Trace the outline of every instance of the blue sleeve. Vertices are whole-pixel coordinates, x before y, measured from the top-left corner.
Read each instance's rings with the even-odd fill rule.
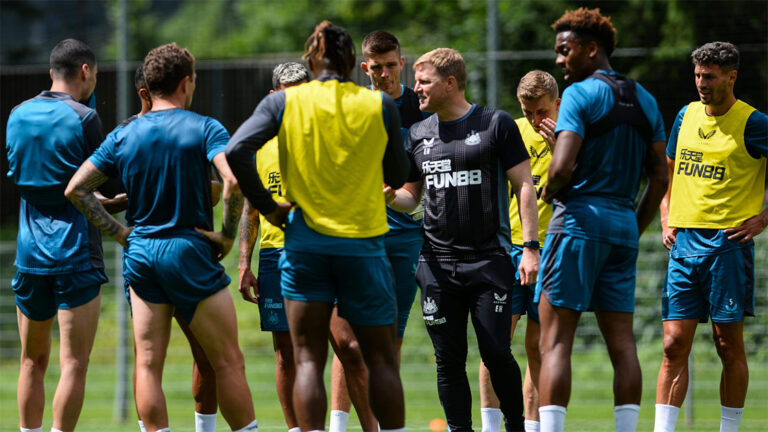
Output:
[[[273,213],[277,205],[263,185],[253,162],[254,153],[268,141],[278,134],[286,102],[284,90],[267,95],[259,104],[252,115],[238,129],[229,141],[226,147],[226,153],[227,161],[238,182],[243,193],[253,207],[263,214]]]
[[[606,83],[594,78],[589,78],[583,81],[573,84],[564,90],[555,132],[556,136],[560,131],[569,131],[575,133],[584,138],[587,125],[594,123],[605,115],[614,105],[612,89]]]
[[[679,112],[676,117],[672,127],[667,145],[666,152],[667,155],[670,159],[674,159],[676,154],[677,140],[683,118],[688,106],[686,104]]]
[[[221,123],[212,118],[207,118],[206,121],[205,131],[206,137],[205,143],[206,149],[206,156],[211,163],[213,159],[218,153],[224,152],[227,144],[230,138],[230,135]]]
[[[118,135],[119,137],[118,129],[114,130],[102,144],[88,159],[95,165],[98,170],[110,177],[115,177],[117,174],[114,157],[115,144],[119,140]]]
[[[661,142],[666,141],[666,136],[663,118],[658,108],[658,105],[656,99],[638,83],[636,83],[637,91],[637,96],[644,113],[650,124],[653,130],[652,141],[655,142]]]
[[[747,150],[751,156],[755,158],[764,157],[768,157],[768,115],[759,111],[755,110],[748,119],[745,128],[744,139]]]

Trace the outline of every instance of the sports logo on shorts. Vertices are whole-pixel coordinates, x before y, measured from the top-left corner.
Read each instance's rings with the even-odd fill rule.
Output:
[[[712,137],[716,132],[716,130],[713,130],[705,134],[701,128],[698,129],[698,134],[700,138],[704,139],[708,139]]]
[[[423,313],[428,315],[429,314],[433,314],[437,312],[438,308],[435,301],[430,297],[426,297],[426,298],[423,304]]]
[[[435,145],[434,143],[435,139],[434,137],[430,139],[429,140],[425,138],[422,143],[424,147],[423,154],[426,155],[430,154],[431,148]]]
[[[732,298],[729,298],[729,301],[728,305],[724,306],[724,309],[729,313],[737,312],[736,311],[738,306],[735,304]]]
[[[476,131],[472,130],[465,140],[465,144],[469,146],[479,145],[482,141],[480,136]]]
[[[494,293],[494,312],[499,313],[503,312],[503,308],[506,303],[508,296],[508,294],[500,295],[498,293]]]

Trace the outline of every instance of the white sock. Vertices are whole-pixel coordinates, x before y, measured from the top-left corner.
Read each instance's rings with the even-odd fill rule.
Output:
[[[142,420],[138,420],[138,423],[140,428],[140,432],[147,432],[147,431]]]
[[[524,428],[525,432],[540,432],[540,425],[539,421],[531,420],[525,420],[524,423]]]
[[[635,432],[637,427],[638,419],[640,410],[640,406],[636,404],[626,404],[624,405],[618,405],[614,407],[615,428],[616,432]]]
[[[51,430],[51,432],[63,432],[60,430],[52,427]]]
[[[655,404],[655,421],[654,432],[674,432],[680,409],[680,407],[662,404]]]
[[[166,427],[168,428],[159,429],[155,432],[171,432],[171,431],[170,427]]]
[[[20,432],[42,432],[42,425],[41,427],[35,428],[26,428],[20,427]]]
[[[294,427],[296,428],[292,428],[287,431],[289,432],[301,432],[301,431],[300,427]]]
[[[258,430],[258,425],[257,420],[254,419],[253,421],[244,427],[232,432],[257,432]]]
[[[202,414],[195,411],[195,432],[216,432],[217,413],[209,414]]]
[[[501,424],[502,418],[502,411],[498,408],[481,408],[482,432],[499,432]]]
[[[546,406],[539,407],[540,427],[540,432],[563,432],[566,413],[566,407],[554,405],[550,405]]]
[[[721,415],[720,432],[737,432],[743,412],[744,408],[733,408],[729,407],[721,406]]]
[[[349,417],[349,413],[339,410],[331,410],[330,415],[330,423],[328,429],[329,432],[345,432],[346,430]]]

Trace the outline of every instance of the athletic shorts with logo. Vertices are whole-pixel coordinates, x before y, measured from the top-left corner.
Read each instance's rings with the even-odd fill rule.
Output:
[[[25,316],[34,321],[45,321],[55,316],[58,309],[71,309],[86,304],[98,296],[100,292],[100,286],[109,281],[103,269],[92,269],[85,271],[55,275],[43,275],[17,272],[11,283],[18,308]]]
[[[680,251],[677,242],[671,249],[667,273],[662,295],[662,320],[697,319],[704,323],[711,317],[712,321],[718,323],[741,322],[744,316],[755,316],[754,281],[754,243],[750,242],[731,249],[709,254],[691,254]],[[680,230],[677,237],[682,240],[684,233]]]
[[[283,248],[266,248],[259,251],[258,283],[259,301],[258,305],[259,309],[261,330],[269,332],[287,332],[289,329],[281,289],[281,273],[279,267],[279,261],[283,252]]]
[[[532,284],[525,286],[520,286],[519,267],[523,252],[523,247],[519,245],[512,245],[512,249],[510,255],[515,273],[514,286],[511,293],[511,301],[512,315],[520,315],[527,314],[529,319],[536,323],[539,323],[538,305],[534,301],[536,285]]]
[[[190,325],[198,303],[226,287],[230,281],[223,268],[218,262],[214,248],[205,237],[193,231],[184,231],[163,237],[149,237],[129,236],[128,241],[129,245],[124,254],[124,279],[141,299],[151,303],[169,303],[175,306],[176,313]]]
[[[331,255],[285,249],[280,261],[282,295],[287,299],[299,301],[314,301],[330,303],[337,303],[339,315],[355,325],[370,326],[382,326],[395,324],[396,308],[391,267],[385,256],[361,256]]]
[[[608,311],[634,313],[634,308],[637,249],[597,240],[590,240],[576,237],[561,233],[548,233],[542,253],[541,266],[541,274],[536,286],[534,302],[538,304],[542,293],[552,305],[579,311]]]
[[[393,271],[395,296],[397,304],[397,338],[403,338],[409,316],[418,288],[415,278],[415,274],[419,256],[423,242],[423,235],[420,228],[413,230],[390,231],[385,237],[386,252]]]

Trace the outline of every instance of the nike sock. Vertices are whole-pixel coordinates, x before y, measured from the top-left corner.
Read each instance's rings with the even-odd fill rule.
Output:
[[[345,432],[346,430],[349,417],[349,413],[339,410],[331,410],[330,415],[330,423],[328,429],[329,432]]]
[[[680,409],[679,407],[662,404],[655,404],[655,421],[654,432],[674,432]]]
[[[721,406],[721,417],[720,432],[737,432],[743,413],[744,408],[733,408],[729,407]]]
[[[614,407],[615,428],[616,432],[635,432],[637,427],[638,419],[640,410],[640,406],[636,404],[626,404],[624,405],[618,405]]]
[[[540,426],[540,432],[564,432],[564,424],[566,412],[566,407],[554,405],[549,405],[547,406],[543,406],[539,408]]]
[[[500,409],[496,408],[481,408],[482,432],[499,432],[501,424],[502,418],[502,413]]]
[[[258,425],[257,420],[253,420],[251,423],[242,428],[238,430],[232,432],[257,432],[258,430]]]
[[[531,420],[525,420],[524,423],[524,428],[525,432],[540,432],[540,423],[539,421]]]
[[[217,414],[202,414],[195,411],[195,428],[196,432],[216,432]]]
[[[142,420],[139,420],[138,423],[140,428],[140,432],[147,432],[147,431]]]

